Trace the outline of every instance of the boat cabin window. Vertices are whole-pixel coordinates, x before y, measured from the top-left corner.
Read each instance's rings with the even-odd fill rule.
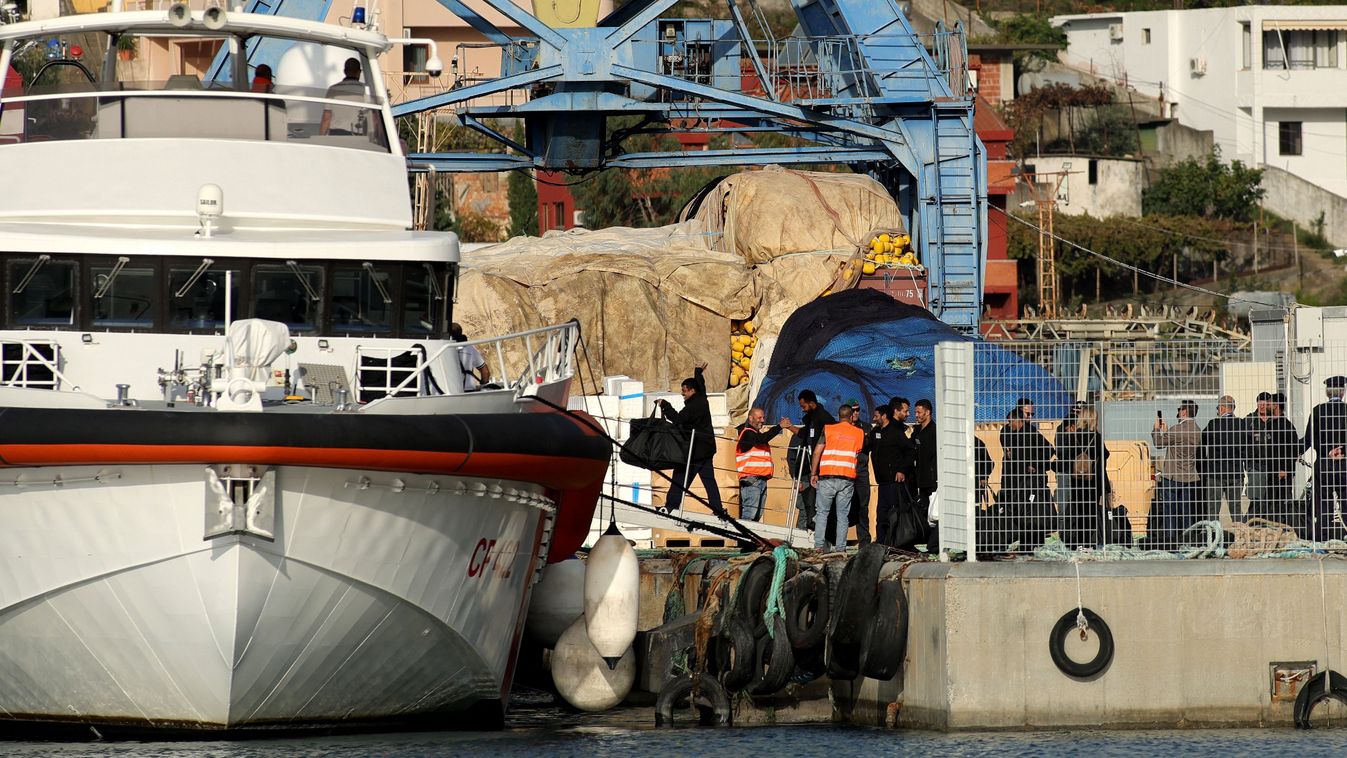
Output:
[[[79,33],[80,45],[69,41],[46,49],[50,59],[21,89],[10,88],[0,94],[0,111],[23,111],[23,119],[7,119],[0,127],[0,145],[50,140],[191,138],[271,141],[388,152],[391,143],[384,127],[384,107],[370,81],[374,72],[369,60],[357,49],[258,35],[203,34],[198,31],[177,35],[114,35],[97,32]],[[101,59],[107,47],[135,59],[131,64]],[[249,51],[247,63],[230,54],[231,46]]]
[[[195,267],[169,268],[167,295],[169,299],[169,321],[172,328],[190,330],[212,330],[222,328],[225,322],[225,304],[226,276],[224,270],[211,270],[202,264]],[[234,276],[233,289],[230,295],[232,312],[239,314],[239,278]]]
[[[380,268],[370,262],[357,268],[341,267],[333,271],[332,286],[332,329],[359,333],[386,333],[392,330],[394,308],[392,272],[386,267]]]
[[[12,259],[6,267],[6,281],[9,300],[8,316],[11,323],[17,326],[75,326],[75,289],[76,267],[72,262],[52,261],[49,256]]]
[[[0,287],[6,295],[3,328],[157,331],[219,334],[225,323],[226,272],[232,285],[231,302],[232,318],[261,318],[283,322],[295,333],[317,336],[398,336],[436,338],[446,333],[451,317],[454,265],[422,262],[337,262],[266,259],[5,253],[0,251]]]
[[[119,259],[118,263],[90,265],[90,286],[92,290],[92,323],[98,327],[135,327],[148,328],[153,326],[154,318],[153,306],[156,299],[155,286],[155,270],[151,267],[130,267],[120,262],[128,259]]]
[[[290,262],[284,265],[259,265],[255,267],[253,284],[254,294],[254,317],[285,323],[292,331],[313,331],[318,323],[324,272],[320,266],[304,265]]]

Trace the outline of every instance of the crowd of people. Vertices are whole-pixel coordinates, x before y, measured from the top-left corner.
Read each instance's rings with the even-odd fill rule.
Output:
[[[1152,442],[1158,454],[1146,539],[1148,548],[1177,549],[1187,530],[1200,521],[1266,519],[1294,524],[1310,540],[1347,537],[1341,513],[1347,511],[1347,376],[1326,380],[1327,401],[1314,408],[1303,436],[1286,415],[1286,398],[1280,393],[1260,392],[1253,412],[1237,417],[1235,399],[1227,394],[1216,401],[1216,415],[1203,426],[1197,425],[1198,403],[1185,399],[1176,405],[1172,424],[1160,410],[1152,428]],[[904,548],[933,543],[938,525],[929,505],[938,485],[935,428],[930,400],[895,397],[872,409],[867,422],[856,400],[838,407],[834,417],[808,388],[799,392],[800,424],[785,418],[768,427],[764,409],[755,407],[736,431],[735,458],[742,520],[760,521],[774,468],[770,445],[780,434],[790,432],[787,460],[799,528],[812,530],[817,549],[842,550],[853,525],[860,545],[873,541]],[[1008,412],[999,434],[1001,453],[999,488],[990,487],[995,466],[982,439],[974,439],[975,488],[979,499],[979,544],[982,549],[1032,548],[1056,533],[1070,548],[1132,543],[1126,508],[1112,504],[1113,485],[1107,473],[1108,452],[1094,405],[1076,402],[1050,442],[1036,423],[1033,399],[1021,397]],[[712,463],[715,440],[701,368],[683,384],[684,406],[680,412],[661,400],[664,415],[695,434],[689,466],[674,472],[668,507],[678,509],[690,478],[700,478],[715,512],[722,509]],[[1293,489],[1297,463],[1310,450],[1315,452],[1310,498],[1298,505]],[[874,533],[869,519],[872,495],[875,505]]]
[[[875,541],[901,548],[927,544],[932,536],[928,515],[930,500],[937,487],[935,431],[930,400],[921,399],[915,403],[915,424],[907,423],[912,404],[899,396],[873,409],[867,422],[857,400],[838,407],[836,417],[820,405],[814,392],[805,388],[797,397],[803,420],[796,426],[788,417],[767,428],[764,409],[751,408],[747,421],[737,428],[736,467],[740,484],[741,519],[760,520],[767,481],[772,478],[770,442],[783,431],[792,432],[786,461],[796,493],[797,527],[814,531],[815,547],[824,550],[844,549],[849,528],[855,525],[859,545]],[[875,501],[875,529],[872,535],[870,513],[872,494]]]

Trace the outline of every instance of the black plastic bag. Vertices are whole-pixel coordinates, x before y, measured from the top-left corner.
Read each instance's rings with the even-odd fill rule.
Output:
[[[889,537],[885,544],[902,549],[911,549],[916,545],[927,543],[929,531],[926,511],[910,494],[905,486],[899,485],[898,490],[898,503],[895,509],[896,518],[891,518],[892,525]]]
[[[667,470],[687,465],[688,442],[684,431],[669,421],[653,415],[645,418],[631,419],[630,424],[630,436],[620,449],[619,456],[622,462],[648,470]]]

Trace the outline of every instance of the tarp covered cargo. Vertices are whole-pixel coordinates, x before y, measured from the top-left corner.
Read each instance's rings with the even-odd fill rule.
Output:
[[[877,290],[849,290],[821,298],[797,310],[781,329],[765,379],[752,405],[764,407],[768,418],[798,417],[798,391],[811,388],[823,406],[834,414],[841,403],[857,399],[866,413],[894,396],[934,400],[934,351],[940,341],[973,341],[921,308],[900,302]],[[995,387],[997,397],[1032,398],[1040,419],[1062,418],[1072,402],[1061,381],[1040,366],[994,344],[988,344],[976,362],[973,389]],[[1001,421],[1010,409],[978,403],[976,421]]]
[[[901,214],[895,200],[876,180],[861,174],[799,171],[772,166],[760,171],[742,172],[725,177],[684,210],[685,219],[695,222],[702,231],[708,233],[715,249],[737,254],[750,263],[763,263],[791,253],[827,250],[850,251],[867,242],[869,233],[876,230],[905,230]]]

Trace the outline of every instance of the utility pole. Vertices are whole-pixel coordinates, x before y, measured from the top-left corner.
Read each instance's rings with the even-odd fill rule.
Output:
[[[1020,178],[1031,193],[1038,212],[1038,251],[1036,271],[1040,310],[1043,318],[1053,319],[1057,317],[1059,308],[1058,279],[1055,264],[1055,238],[1053,229],[1056,201],[1062,183],[1071,171],[1050,172],[1052,173],[1021,174]],[[1043,183],[1039,178],[1047,178]]]

